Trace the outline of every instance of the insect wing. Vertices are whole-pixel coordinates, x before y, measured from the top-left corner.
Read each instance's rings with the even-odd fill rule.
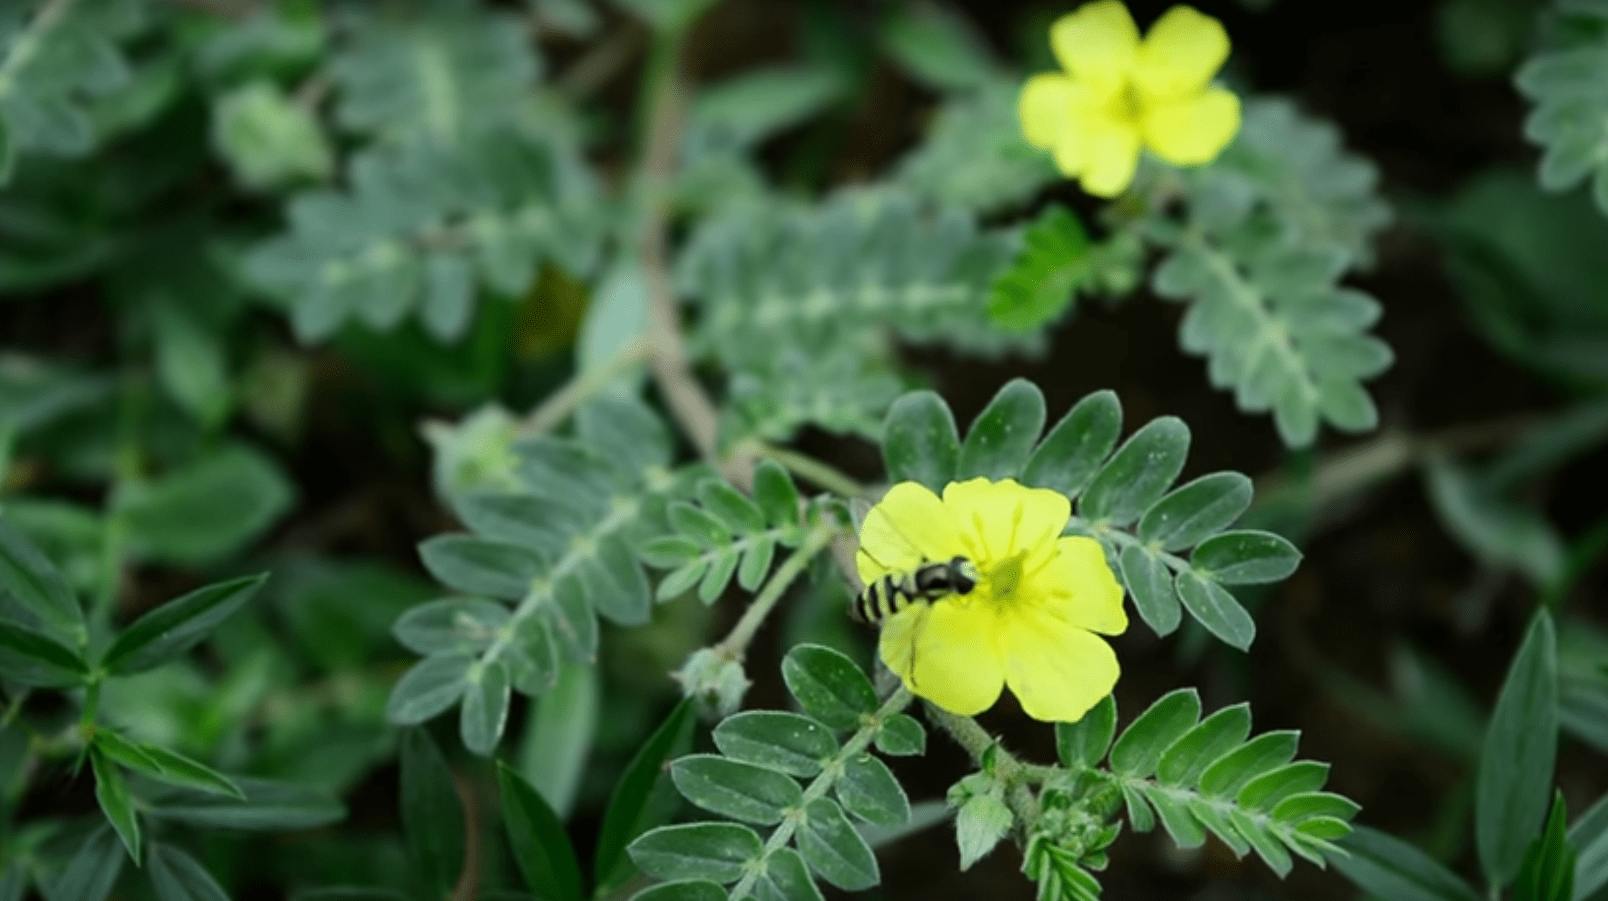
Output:
[[[926,600],[916,600],[885,621],[879,639],[879,655],[892,671],[897,674],[911,687],[915,687],[914,675],[918,641],[927,624],[931,606]]]

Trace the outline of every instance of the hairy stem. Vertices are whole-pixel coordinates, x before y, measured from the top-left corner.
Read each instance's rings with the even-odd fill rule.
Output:
[[[829,544],[834,534],[833,530],[822,528],[808,533],[801,545],[787,558],[767,582],[761,592],[749,606],[728,635],[714,648],[721,654],[732,659],[741,659],[745,654],[748,646],[768,615],[794,580],[801,574],[817,554]]]
[[[834,493],[847,498],[866,497],[871,493],[866,486],[832,466],[818,459],[796,451],[768,444],[759,444],[757,448],[759,455],[774,461],[796,476]]]
[[[630,343],[593,369],[578,373],[557,391],[550,395],[516,426],[518,435],[529,436],[546,432],[556,426],[601,390],[614,382],[619,376],[650,356],[651,348],[645,342],[636,341]]]
[[[748,492],[752,487],[755,462],[752,453],[737,453],[723,460],[718,452],[718,409],[691,371],[691,363],[680,329],[677,306],[669,274],[667,238],[668,194],[687,108],[687,91],[680,78],[679,35],[658,37],[648,62],[647,89],[652,99],[647,118],[645,147],[640,170],[640,188],[643,213],[640,227],[639,252],[648,291],[649,338],[652,346],[651,373],[672,415],[702,458],[716,466],[729,481]]]
[[[869,746],[885,721],[911,704],[915,697],[901,685],[844,744],[836,754],[824,764],[822,771],[805,789],[798,807],[789,811],[767,840],[758,865],[748,870],[730,892],[730,901],[740,901],[750,895],[754,885],[762,876],[764,863],[771,855],[787,846],[805,817],[805,809],[814,801],[826,796],[838,779],[846,762],[862,752]]]
[[[1027,784],[1038,775],[1038,767],[1022,762],[999,745],[997,739],[971,717],[955,715],[929,702],[925,706],[928,719],[952,738],[980,767],[991,750],[993,773],[1006,785],[1005,800],[1014,815],[1018,834],[1025,838],[1030,827],[1037,822],[1040,813],[1038,801]]]

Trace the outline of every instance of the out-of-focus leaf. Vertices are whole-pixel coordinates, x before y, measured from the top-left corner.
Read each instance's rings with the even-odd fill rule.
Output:
[[[262,534],[293,506],[296,490],[278,466],[263,453],[245,445],[230,445],[151,482],[128,485],[113,498],[113,513],[126,524],[130,546],[137,558],[188,565],[210,563],[231,555]],[[219,503],[219,498],[229,498],[228,504]]]
[[[566,816],[572,808],[591,749],[600,713],[600,687],[597,667],[573,662],[561,665],[557,681],[551,690],[535,701],[535,716],[529,716],[518,759],[521,772],[560,816]]]
[[[572,847],[559,819],[537,791],[516,772],[499,763],[498,774],[510,843],[528,888],[539,897],[561,901],[582,901],[581,873]]]
[[[668,783],[665,768],[668,761],[690,738],[693,702],[689,699],[681,702],[638,751],[624,772],[606,809],[599,835],[594,860],[594,880],[599,886],[616,885],[623,880],[620,871],[628,865],[627,846],[647,830],[662,824],[672,813],[653,803],[656,788]],[[675,793],[671,791],[669,795],[673,802]]]
[[[1543,609],[1536,614],[1512,662],[1493,711],[1480,758],[1475,797],[1475,830],[1481,866],[1491,884],[1504,886],[1514,880],[1531,839],[1539,833],[1546,814],[1558,739],[1558,668],[1555,632],[1550,614]]]
[[[202,640],[215,628],[248,601],[267,578],[267,573],[209,585],[166,603],[136,620],[117,636],[101,661],[101,666],[111,673],[122,674],[135,673],[168,662]]]

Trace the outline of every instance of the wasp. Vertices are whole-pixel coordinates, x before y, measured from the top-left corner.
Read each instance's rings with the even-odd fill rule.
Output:
[[[880,623],[913,603],[936,601],[952,595],[965,596],[977,586],[979,575],[975,565],[965,557],[957,556],[943,562],[925,562],[910,571],[887,573],[864,588],[857,597],[851,612],[852,618],[863,622]]]

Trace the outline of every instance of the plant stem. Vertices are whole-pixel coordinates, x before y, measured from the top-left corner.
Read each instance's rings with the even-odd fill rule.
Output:
[[[834,534],[832,530],[821,528],[807,534],[803,542],[783,563],[771,577],[760,593],[750,605],[725,639],[715,646],[716,651],[734,660],[742,659],[749,645],[766,618],[790,585],[804,570],[815,556],[829,544]]]
[[[1026,783],[1036,777],[1039,768],[1021,761],[998,745],[997,739],[971,717],[959,716],[948,712],[929,702],[925,706],[928,719],[951,737],[981,766],[985,755],[992,749],[993,773],[1006,786],[1005,800],[1014,815],[1019,834],[1025,840],[1028,829],[1037,822],[1040,813],[1037,799]]]
[[[813,802],[827,795],[841,774],[843,765],[868,747],[887,718],[904,710],[915,698],[901,685],[824,765],[821,773],[805,789],[798,807],[789,811],[769,837],[759,860],[760,865],[748,870],[730,892],[730,901],[743,901],[763,873],[762,865],[770,856],[787,845],[805,818],[805,810]]]
[[[651,371],[672,415],[701,457],[718,468],[727,479],[746,492],[753,487],[754,455],[740,452],[722,460],[718,450],[718,409],[691,372],[690,360],[680,330],[677,307],[668,269],[667,230],[667,199],[687,106],[687,92],[680,78],[679,33],[656,37],[649,59],[645,90],[652,99],[646,122],[646,141],[640,169],[640,201],[643,209],[638,247],[648,290],[649,339],[652,345]]]
[[[795,475],[834,493],[847,498],[866,497],[871,493],[866,486],[832,466],[813,457],[788,449],[764,443],[757,445],[758,454],[779,464]]]
[[[515,427],[519,436],[529,436],[546,432],[555,427],[599,391],[613,383],[618,376],[649,357],[652,349],[643,340],[630,343],[600,364],[597,368],[577,374],[557,391],[550,395]]]

